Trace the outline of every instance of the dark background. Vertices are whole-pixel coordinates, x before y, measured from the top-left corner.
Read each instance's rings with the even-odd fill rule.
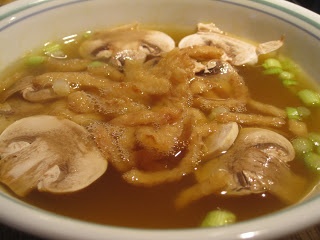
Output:
[[[0,226],[0,240],[12,240],[10,239],[17,240],[41,240],[41,239],[21,232],[15,231],[15,230],[5,226],[1,225]],[[313,11],[320,14],[320,0],[287,0],[290,2],[297,4]],[[4,2],[0,0],[0,7],[3,3]],[[9,2],[11,1],[6,1]]]
[[[315,12],[320,13],[320,0],[288,0],[291,2],[302,6],[311,10]]]

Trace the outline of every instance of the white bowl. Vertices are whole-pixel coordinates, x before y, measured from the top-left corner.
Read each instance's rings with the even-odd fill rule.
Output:
[[[212,21],[227,32],[261,42],[279,38],[283,34],[286,39],[285,52],[294,60],[301,65],[312,78],[316,79],[320,74],[319,64],[320,56],[319,44],[320,34],[320,16],[300,7],[285,1],[263,0],[250,1],[226,0],[159,0],[155,1],[141,0],[48,0],[20,0],[0,8],[0,70],[29,50],[40,46],[47,41],[83,31],[138,21],[144,23],[172,24],[186,26],[192,26],[201,21]],[[64,239],[86,239],[138,240],[149,239],[158,240],[218,239],[222,240],[239,239],[274,239],[301,230],[314,224],[320,223],[319,196],[315,196],[300,204],[266,216],[228,226],[209,229],[159,230],[145,230],[106,226],[76,220],[56,215],[26,204],[1,190],[0,195],[0,222],[13,227],[45,238]]]

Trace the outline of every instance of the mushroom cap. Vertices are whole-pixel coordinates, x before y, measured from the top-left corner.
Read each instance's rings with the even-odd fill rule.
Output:
[[[276,50],[284,44],[282,40],[271,41],[264,43],[259,44],[258,46],[237,38],[233,37],[227,35],[212,23],[207,24],[199,23],[198,26],[198,32],[194,34],[189,35],[181,39],[178,45],[179,48],[184,48],[193,46],[198,45],[208,45],[215,46],[220,48],[225,52],[221,60],[228,61],[237,66],[247,64],[254,64],[258,62],[258,54],[265,54]]]
[[[284,174],[289,175],[290,170],[286,163],[294,159],[295,153],[293,146],[285,137],[271,130],[259,128],[242,128],[239,133],[234,143],[227,153],[224,154],[219,157],[208,162],[196,172],[196,177],[199,182],[202,182],[220,172],[224,172],[226,177],[222,180],[226,186],[224,190],[228,192],[231,195],[243,195],[268,191],[274,185],[278,184],[281,178]]]
[[[230,181],[229,188],[235,193],[245,194],[246,192],[251,193],[256,193],[263,192],[270,189],[271,186],[278,183],[286,172],[290,172],[287,162],[292,161],[295,156],[295,151],[290,141],[283,136],[271,130],[258,128],[243,128],[239,134],[236,143],[230,152],[223,157],[227,160],[227,169],[233,176],[234,181]]]
[[[117,65],[121,66],[126,59],[132,60],[140,59],[145,60],[149,56],[158,56],[163,52],[167,52],[171,50],[175,47],[175,42],[170,36],[160,31],[139,29],[137,24],[133,26],[127,26],[95,33],[91,38],[82,43],[79,49],[80,55],[85,58],[95,60],[110,60]]]
[[[36,188],[41,191],[57,193],[64,193],[77,191],[86,187],[100,177],[107,169],[107,162],[102,156],[99,150],[85,128],[67,119],[60,119],[53,116],[39,115],[21,119],[15,122],[5,129],[0,136],[0,181],[5,184],[14,192],[18,195],[23,196],[27,194],[32,190]]]
[[[177,207],[182,207],[207,195],[221,193],[229,195],[243,195],[254,194],[268,191],[286,203],[294,203],[300,198],[301,193],[305,191],[306,183],[305,179],[293,173],[288,166],[287,162],[293,160],[295,156],[294,150],[290,142],[283,136],[273,131],[259,128],[242,128],[239,133],[235,142],[228,152],[207,162],[195,172],[195,176],[198,183],[186,189],[179,194],[175,202]]]

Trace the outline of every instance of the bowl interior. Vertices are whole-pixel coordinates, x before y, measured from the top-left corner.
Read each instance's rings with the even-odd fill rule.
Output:
[[[305,71],[314,79],[320,74],[318,63],[320,56],[318,49],[320,36],[320,17],[309,11],[284,1],[241,1],[231,0],[225,1],[195,0],[174,1],[170,0],[152,1],[137,0],[133,1],[127,0],[110,1],[106,0],[60,0],[50,1],[22,0],[0,8],[0,51],[0,71],[24,54],[48,41],[76,33],[134,22],[149,24],[172,25],[184,27],[196,26],[197,22],[214,22],[217,26],[225,31],[253,41],[262,42],[277,39],[284,37],[285,41],[284,53],[300,64]],[[72,237],[79,239],[85,239],[91,236],[104,237],[107,231],[111,239],[160,239],[164,237],[171,239],[194,239],[200,236],[204,239],[213,239],[217,237],[221,239],[239,239],[248,238],[263,239],[281,236],[290,232],[301,229],[320,220],[320,214],[312,213],[319,202],[320,198],[313,198],[300,205],[265,217],[238,224],[228,227],[228,233],[222,227],[212,230],[160,231],[149,231],[129,229],[115,228],[86,223],[56,216],[26,205],[6,194],[4,189],[0,194],[0,199],[8,207],[1,219],[6,223],[14,226],[49,238],[55,232],[48,226],[58,226],[62,231],[55,235],[59,238]],[[40,226],[35,226],[23,220],[18,220],[8,210],[24,213],[27,219],[41,219],[41,221],[35,220]],[[286,226],[278,226],[278,221],[284,221],[292,219]],[[301,221],[302,216],[312,214],[308,219]]]

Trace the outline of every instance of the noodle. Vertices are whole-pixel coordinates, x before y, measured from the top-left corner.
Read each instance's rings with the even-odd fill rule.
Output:
[[[173,123],[177,121],[181,116],[181,112],[179,109],[164,107],[154,111],[148,110],[144,110],[137,112],[127,113],[129,114],[122,115],[110,121],[110,123],[117,125],[133,126],[140,125],[161,125]]]
[[[111,80],[113,81],[122,82],[123,81],[125,77],[123,73],[122,73],[116,68],[108,64],[103,64],[100,66],[90,66],[89,64],[87,71],[92,74],[99,77],[107,77]]]
[[[90,95],[83,91],[78,91],[68,95],[68,100],[67,98],[68,104],[68,108],[73,111],[77,113],[89,113],[94,112],[95,108],[95,104],[94,101]]]
[[[188,188],[181,192],[175,200],[175,206],[179,209],[183,208],[184,207],[192,202],[202,198],[220,190],[221,190],[226,186],[226,182],[224,181],[225,177],[226,179],[227,173],[223,171],[220,171],[215,174],[213,174],[203,181]]]
[[[109,79],[105,78],[101,78],[95,77],[85,72],[48,72],[50,73],[45,73],[36,77],[33,81],[34,85],[40,88],[43,88],[52,86],[53,82],[63,80],[67,81],[71,87],[75,90],[76,90],[81,87],[93,87],[98,89],[101,88],[108,88],[112,87],[112,84]]]
[[[214,109],[218,107],[223,107],[231,111],[240,112],[242,112],[246,110],[246,104],[243,103],[235,99],[225,99],[227,100],[219,99],[207,99],[200,97],[198,97],[194,99],[193,107],[198,107],[201,109],[205,110],[210,110]]]
[[[120,172],[125,172],[129,170],[135,166],[135,162],[132,158],[132,153],[134,146],[135,141],[134,134],[134,129],[127,127],[123,127],[115,126],[105,123],[92,123],[88,128],[94,137],[94,139],[105,158]]]
[[[189,57],[194,59],[198,61],[203,61],[215,59],[220,59],[223,54],[223,51],[220,49],[214,46],[192,46],[194,47],[190,47],[183,49],[182,50],[182,54],[187,54]]]
[[[282,118],[286,118],[287,116],[286,112],[283,110],[272,105],[259,102],[252,99],[251,98],[248,102],[248,106],[262,113],[273,116]]]
[[[191,173],[200,162],[201,152],[201,145],[198,143],[202,140],[199,135],[193,131],[192,135],[190,137],[186,155],[181,159],[177,167],[169,170],[162,170],[154,172],[150,172],[142,171],[135,169],[129,171],[124,174],[123,178],[128,182],[135,185],[147,186],[149,187],[165,183],[177,181],[187,175]]]
[[[224,113],[216,116],[215,120],[221,123],[236,122],[240,124],[242,124],[252,126],[278,127],[277,128],[284,126],[286,122],[283,118],[266,116],[251,114],[238,113],[234,113],[228,112],[229,113]]]
[[[46,61],[44,67],[48,70],[46,71],[65,72],[77,72],[86,70],[88,65],[89,61],[84,59],[62,59],[48,58]]]

